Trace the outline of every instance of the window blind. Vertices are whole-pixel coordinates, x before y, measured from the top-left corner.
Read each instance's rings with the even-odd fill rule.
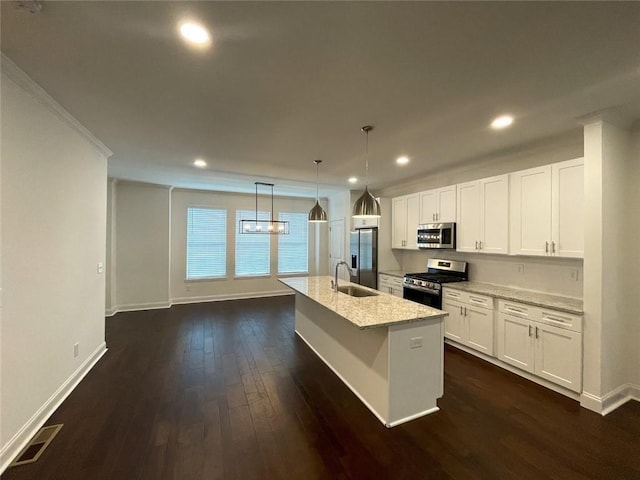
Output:
[[[257,276],[270,274],[270,234],[246,234],[236,233],[235,264],[235,276]],[[239,229],[240,220],[246,219],[250,220],[256,218],[256,210],[238,210],[236,213],[236,219],[237,233]],[[258,211],[258,220],[270,220],[270,212],[262,212]]]
[[[188,207],[187,216],[187,230],[186,279],[193,279],[226,277],[226,224],[227,212],[223,209],[200,207]]]
[[[279,220],[284,221],[289,221],[290,225],[288,235],[282,235],[278,236],[278,273],[282,274],[291,273],[308,273],[308,213],[299,213],[279,212]]]

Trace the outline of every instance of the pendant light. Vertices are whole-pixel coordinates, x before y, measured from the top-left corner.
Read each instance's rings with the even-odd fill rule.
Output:
[[[365,133],[366,138],[365,161],[365,189],[361,196],[356,201],[353,206],[352,213],[352,217],[357,218],[376,218],[381,216],[381,211],[379,203],[368,190],[368,185],[366,184],[368,180],[368,134],[374,128],[368,124],[360,129]]]
[[[276,220],[273,219],[273,190],[274,184],[271,183],[255,182],[255,219],[244,219],[240,220],[240,234],[289,234],[289,222]],[[271,187],[271,220],[262,220],[258,219],[258,185],[267,186]]]
[[[320,206],[319,201],[319,165],[323,160],[313,160],[316,165],[316,202],[310,211],[308,217],[308,222],[318,223],[322,223],[327,222],[327,215],[325,210]]]

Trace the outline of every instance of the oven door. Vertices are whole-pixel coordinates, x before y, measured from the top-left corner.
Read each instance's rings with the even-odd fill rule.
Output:
[[[441,309],[442,303],[440,294],[436,294],[427,292],[419,290],[404,286],[403,289],[403,298],[409,300],[438,309]]]

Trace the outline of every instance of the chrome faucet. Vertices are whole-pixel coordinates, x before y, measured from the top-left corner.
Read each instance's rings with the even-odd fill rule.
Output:
[[[340,265],[345,265],[349,271],[349,273],[351,273],[350,268],[347,262],[343,261],[339,261],[336,265],[335,270],[335,279],[333,283],[332,281],[332,289],[337,292],[338,290],[338,272]]]

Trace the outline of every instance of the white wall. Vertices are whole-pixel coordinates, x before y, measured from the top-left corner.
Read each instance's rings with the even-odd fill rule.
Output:
[[[256,195],[170,188],[156,185],[119,181],[115,183],[113,229],[115,233],[112,267],[113,283],[116,294],[110,313],[117,311],[167,307],[171,304],[286,294],[291,291],[277,280],[277,235],[271,236],[271,276],[255,278],[234,278],[235,260],[235,236],[238,229],[235,220],[236,209],[254,210]],[[186,216],[188,206],[211,206],[227,208],[227,279],[186,281]],[[326,262],[328,245],[327,224],[309,224],[309,275],[327,274]],[[275,196],[274,201],[275,217],[281,211],[307,213],[315,203],[315,199],[282,197]]]
[[[626,233],[624,250],[627,260],[624,264],[624,274],[625,282],[623,286],[623,297],[625,301],[627,320],[626,354],[628,371],[627,376],[632,385],[640,390],[640,277],[640,257],[637,253],[640,235],[640,125],[638,123],[632,135],[632,144],[627,173],[625,177],[625,198],[628,203],[624,220],[628,226]]]
[[[2,60],[1,113],[1,206],[2,210],[1,271],[3,297],[1,335],[1,393],[0,472],[104,351],[105,277],[97,272],[97,262],[105,262],[107,162],[108,150],[102,147],[43,91],[3,56]],[[79,355],[74,359],[74,345],[79,343]]]
[[[582,260],[516,256],[488,255],[477,253],[460,253],[452,251],[401,251],[401,269],[405,271],[425,271],[428,258],[450,258],[468,262],[470,280],[498,284],[574,297],[582,297],[583,289]],[[581,131],[572,131],[560,136],[520,147],[516,150],[499,155],[478,159],[470,164],[461,165],[377,192],[385,196],[397,196],[513,172],[520,170],[583,156],[583,137]],[[570,275],[570,270],[579,269],[578,281],[573,280]],[[518,272],[518,264],[524,265],[524,273]]]
[[[116,182],[115,193],[115,248],[112,252],[115,260],[115,307],[122,310],[164,307],[169,305],[170,188],[151,184],[127,182]]]

